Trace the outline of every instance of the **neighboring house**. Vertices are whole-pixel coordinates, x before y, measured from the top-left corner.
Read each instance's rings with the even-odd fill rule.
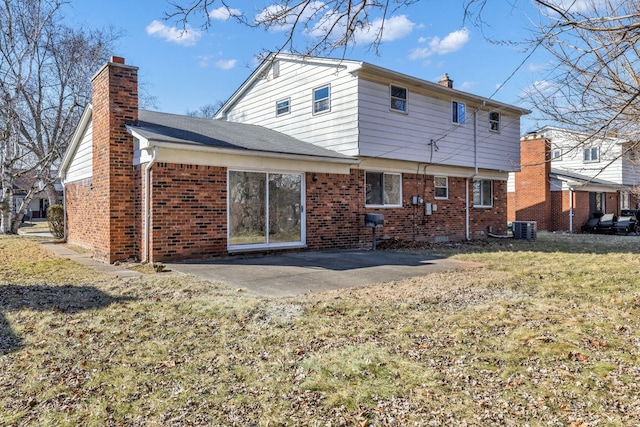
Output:
[[[506,189],[508,173],[518,167],[520,116],[529,111],[456,90],[448,78],[440,85],[361,62],[280,55],[266,59],[221,109],[216,120],[138,110],[137,69],[115,57],[93,77],[93,103],[86,110],[65,155],[60,174],[64,183],[68,241],[91,248],[95,258],[110,262],[130,257],[150,261],[199,258],[254,251],[307,248],[314,250],[365,247],[371,244],[371,230],[364,225],[364,213],[384,213],[384,227],[378,231],[379,237],[443,242],[484,236],[488,230],[506,233],[507,210]]]
[[[37,182],[37,173],[34,169],[33,171],[24,171],[16,173],[17,177],[14,182],[13,195],[13,208],[12,212],[16,215],[33,183],[37,185],[38,190],[34,195],[26,209],[25,215],[24,219],[36,219],[45,218],[49,204],[49,199],[42,182]],[[60,201],[62,200],[62,186],[59,180],[56,178],[54,186]]]
[[[629,141],[616,138],[593,139],[584,134],[552,127],[547,127],[521,138],[521,171],[511,174],[509,182],[509,221],[524,220],[536,221],[539,230],[578,232],[583,224],[596,213],[612,213],[619,214],[621,209],[637,208],[638,201],[632,192],[640,183],[640,158]]]

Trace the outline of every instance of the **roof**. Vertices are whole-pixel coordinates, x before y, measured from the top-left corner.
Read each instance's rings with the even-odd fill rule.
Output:
[[[329,160],[357,162],[357,159],[297,139],[279,132],[255,125],[173,114],[144,110],[139,110],[138,122],[126,125],[130,132],[153,143],[158,142],[181,144],[205,148],[214,148],[226,150],[238,150],[259,155],[260,153],[283,154],[320,158]]]
[[[595,186],[610,187],[614,189],[624,189],[627,187],[614,182],[599,179],[561,169],[553,168],[551,170],[550,177],[556,179],[574,184],[578,186],[585,186],[590,185]]]
[[[415,77],[365,62],[353,60],[315,57],[281,53],[270,53],[263,61],[223,105],[216,114],[216,118],[223,119],[228,111],[235,103],[268,69],[276,59],[302,62],[312,64],[312,63],[344,68],[349,72],[355,74],[362,71],[370,75],[378,75],[398,83],[403,82],[417,86],[439,94],[456,95],[493,108],[499,108],[516,114],[523,115],[530,114],[530,110],[497,101],[455,89],[443,86],[437,83]]]

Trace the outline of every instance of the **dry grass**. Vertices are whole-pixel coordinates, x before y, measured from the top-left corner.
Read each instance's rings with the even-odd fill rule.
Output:
[[[223,285],[170,274],[150,274],[136,279],[107,278],[70,262],[59,260],[26,238],[0,237],[0,425],[357,425],[499,425],[618,426],[637,425],[640,415],[640,238],[632,236],[570,236],[541,234],[537,241],[497,241],[481,245],[443,245],[431,251],[466,260],[483,262],[486,267],[462,272],[442,273],[391,283],[287,299],[269,299],[234,291]]]

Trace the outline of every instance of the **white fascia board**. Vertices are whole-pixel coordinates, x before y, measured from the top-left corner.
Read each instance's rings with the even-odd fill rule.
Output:
[[[149,140],[143,137],[134,130],[130,130],[131,135],[138,140],[138,148],[140,152],[135,158],[140,158],[139,163],[143,164],[147,162],[150,155],[144,154],[154,147],[160,148],[155,161],[162,162],[231,167],[239,167],[252,164],[258,167],[275,170],[284,168],[292,171],[290,164],[295,163],[294,169],[301,171],[348,174],[352,167],[356,168],[359,163],[359,159],[344,159],[302,155],[273,153],[249,150],[238,150],[213,147],[206,147],[195,145]]]
[[[58,173],[58,176],[63,184],[65,182],[66,172],[76,151],[78,146],[82,140],[85,130],[92,117],[92,105],[88,104],[83,112],[79,122],[75,130],[70,143],[65,152],[62,159]]]

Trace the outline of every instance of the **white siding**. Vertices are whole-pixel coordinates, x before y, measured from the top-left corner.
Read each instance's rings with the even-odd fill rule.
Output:
[[[409,87],[407,114],[390,110],[389,83],[402,84],[395,82],[382,83],[359,79],[359,95],[358,113],[360,128],[360,155],[437,164],[514,171],[519,163],[519,136],[520,128],[519,117],[510,117],[503,113],[501,117],[501,132],[489,132],[488,111],[478,110],[477,127],[477,165],[475,164],[474,147],[474,109],[478,107],[466,103],[466,125],[459,125],[451,122],[451,101],[456,100],[464,103],[466,100],[447,97],[438,97],[430,94],[420,93],[418,89]]]
[[[80,142],[77,147],[76,151],[68,167],[66,178],[66,182],[72,182],[87,178],[92,177],[92,123],[90,120],[85,129]]]
[[[280,71],[279,77],[273,78],[270,72],[254,83],[232,107],[227,115],[227,120],[260,125],[347,155],[358,155],[358,148],[356,78],[342,67],[309,63],[281,59],[279,63]],[[312,115],[312,90],[330,83],[331,111],[319,114]],[[276,117],[276,102],[290,97],[291,113]]]
[[[640,165],[634,164],[622,155],[622,143],[617,139],[599,140],[585,144],[581,135],[577,135],[558,129],[548,129],[542,134],[551,140],[552,149],[560,148],[562,152],[562,158],[552,160],[552,167],[619,184],[636,185],[640,184]],[[600,160],[596,162],[584,162],[584,147],[598,146],[600,150]]]

